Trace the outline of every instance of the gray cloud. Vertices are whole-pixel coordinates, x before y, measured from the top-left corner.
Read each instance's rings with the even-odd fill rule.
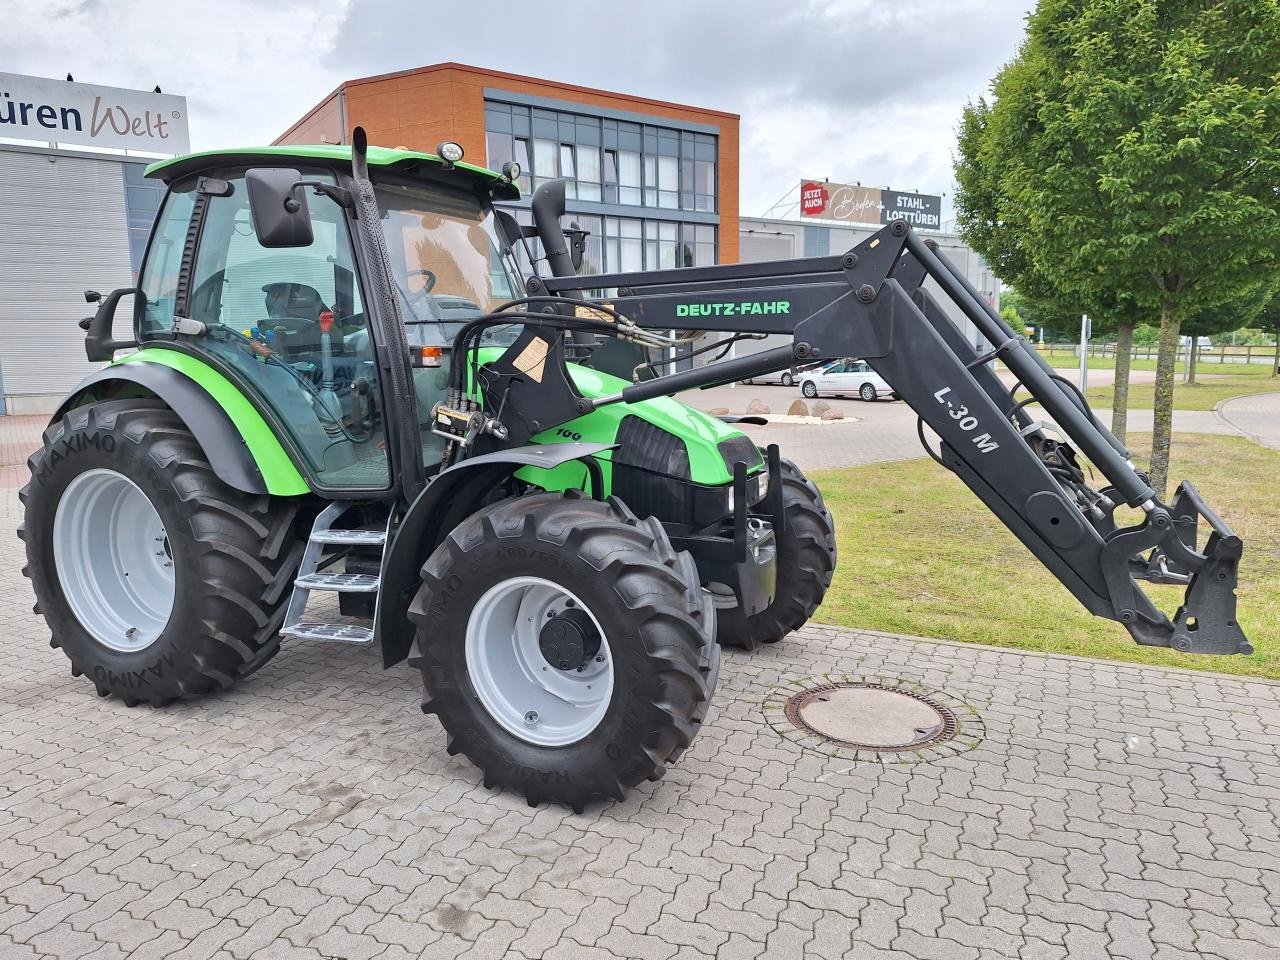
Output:
[[[954,129],[964,102],[984,92],[995,71],[1016,51],[1028,0],[901,0],[890,5],[874,0],[836,0],[785,5],[765,0],[656,0],[641,5],[576,1],[534,7],[511,7],[509,15],[484,8],[485,26],[477,29],[475,4],[432,5],[412,28],[404,22],[405,0],[353,0],[335,43],[334,58],[362,76],[448,60],[741,113],[743,120],[743,211],[759,214],[802,176],[823,176],[949,193]]]
[[[955,125],[965,101],[980,94],[1018,45],[1028,0],[830,0],[789,5],[761,0],[653,0],[639,5],[580,1],[513,4],[379,0],[131,0],[127,3],[63,0],[51,8],[18,0],[1,0],[0,63],[6,71],[60,77],[70,71],[81,81],[149,89],[154,85],[188,97],[196,148],[269,142],[343,80],[448,60],[741,113],[743,212],[761,213],[802,177],[814,176],[949,193]]]

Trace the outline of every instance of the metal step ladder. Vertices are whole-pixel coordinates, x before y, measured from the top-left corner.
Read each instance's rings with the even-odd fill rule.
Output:
[[[333,525],[355,504],[335,501],[323,510],[316,519],[295,579],[281,634],[296,639],[330,641],[366,646],[374,642],[374,629],[370,626],[305,618],[307,606],[313,592],[378,594],[380,577],[367,574],[329,572],[320,568],[333,547],[376,546],[385,550],[387,530],[353,529],[335,529]]]

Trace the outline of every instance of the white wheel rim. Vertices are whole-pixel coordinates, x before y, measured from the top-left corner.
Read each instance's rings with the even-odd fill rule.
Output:
[[[579,741],[596,729],[608,710],[614,687],[614,670],[608,640],[596,616],[576,595],[555,583],[538,577],[515,577],[494,585],[479,598],[468,619],[465,642],[466,665],[473,688],[486,711],[508,732],[525,741],[542,746],[563,746]],[[574,605],[587,614],[601,638],[599,651],[579,669],[561,670],[545,661],[539,642],[539,633],[545,621]]]
[[[165,526],[147,495],[129,479],[116,471],[98,468],[87,471],[74,478],[63,493],[54,515],[53,546],[55,566],[62,591],[76,619],[95,640],[118,652],[138,652],[154,643],[169,621],[176,593],[176,576]]]

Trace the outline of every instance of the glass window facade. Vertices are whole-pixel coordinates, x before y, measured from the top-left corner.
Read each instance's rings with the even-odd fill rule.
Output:
[[[716,171],[718,139],[715,135],[489,100],[485,105],[487,163],[496,170],[512,159],[522,164],[521,188],[526,194],[548,179],[563,178],[571,180],[567,196],[571,199],[713,213],[717,211]]]
[[[143,176],[147,164],[126,162],[121,164],[123,175],[126,218],[131,262],[135,280],[137,280],[150,231],[164,195],[165,185],[160,179],[148,179]]]
[[[584,274],[714,264],[717,260],[717,225],[704,222],[707,214],[718,214],[717,178],[718,138],[714,134],[487,99],[485,105],[487,165],[496,170],[509,160],[521,164],[520,188],[525,197],[547,180],[567,179],[566,197],[573,212],[564,219],[566,228],[575,222],[588,232]],[[611,216],[614,211],[582,212],[583,203],[636,208],[633,216]],[[523,205],[510,208],[521,223],[531,223],[530,213]],[[529,242],[535,259],[542,256],[536,241]]]
[[[714,225],[672,222],[655,219],[600,216],[572,212],[561,219],[566,230],[575,225],[588,232],[581,275],[711,265],[717,263],[717,229]],[[512,213],[521,224],[532,225],[532,214],[526,209],[512,209]],[[541,260],[543,253],[540,243],[534,238],[526,241],[534,260]],[[522,271],[528,273],[530,265],[525,251],[517,251]]]

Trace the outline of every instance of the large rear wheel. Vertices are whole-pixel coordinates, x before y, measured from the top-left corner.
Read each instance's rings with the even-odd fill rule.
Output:
[[[818,489],[792,461],[784,459],[781,464],[784,529],[777,533],[777,581],[774,601],[761,612],[746,617],[737,606],[718,610],[717,638],[722,645],[754,650],[764,644],[775,643],[808,621],[821,602],[832,580],[837,554],[833,519]]]
[[[707,713],[719,667],[712,609],[689,555],[675,552],[658,520],[638,520],[619,500],[597,501],[577,495],[539,493],[500,502],[479,512],[455,529],[424,565],[422,586],[411,608],[425,689],[424,712],[436,714],[447,733],[450,754],[464,753],[483,773],[485,786],[518,790],[531,803],[558,801],[578,811],[596,800],[620,799],[639,782],[658,779],[692,741]]]
[[[46,431],[43,446],[29,461],[32,479],[19,495],[26,508],[20,536],[26,543],[28,563],[25,569],[56,646],[70,658],[73,674],[88,676],[101,696],[116,693],[129,705],[194,698],[227,688],[265,663],[278,650],[278,631],[302,546],[294,530],[296,501],[240,493],[220,481],[181,418],[157,401],[132,399],[104,402],[72,410]]]

